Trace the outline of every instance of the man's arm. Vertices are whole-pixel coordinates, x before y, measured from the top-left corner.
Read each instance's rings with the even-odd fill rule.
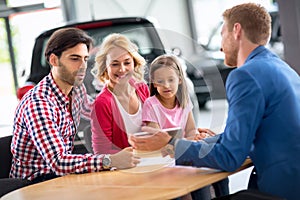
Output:
[[[216,142],[202,141],[194,142],[179,140],[175,146],[175,150],[176,164],[187,164],[199,167],[207,167],[219,169],[226,171],[233,171],[238,168],[249,154],[251,148],[255,137],[256,131],[263,116],[264,108],[264,98],[260,88],[254,78],[245,71],[236,70],[231,73],[227,82],[227,87],[226,87],[229,106],[229,111],[224,132],[218,137],[220,137]]]

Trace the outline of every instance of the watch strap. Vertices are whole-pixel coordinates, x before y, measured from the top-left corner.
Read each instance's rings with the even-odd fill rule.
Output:
[[[173,137],[169,140],[168,144],[175,146],[176,139],[177,138]]]

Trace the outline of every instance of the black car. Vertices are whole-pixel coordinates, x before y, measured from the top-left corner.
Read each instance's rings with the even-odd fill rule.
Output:
[[[106,36],[111,33],[121,33],[127,37],[138,46],[139,52],[146,60],[148,64],[152,62],[152,60],[158,56],[166,53],[164,46],[152,22],[145,18],[135,17],[128,17],[124,18],[120,18],[106,19],[94,21],[70,23],[44,32],[37,37],[35,43],[33,50],[30,73],[25,85],[17,90],[19,100],[24,95],[27,90],[35,85],[47,75],[50,71],[50,67],[44,56],[44,51],[48,40],[52,33],[58,29],[66,27],[75,27],[85,30],[94,40],[94,49],[91,50],[91,54],[88,63],[88,67],[84,83],[87,89],[87,93],[93,97],[97,95],[101,89],[90,72],[93,67],[96,50]],[[195,120],[198,120],[199,113],[198,99],[199,101],[200,105],[204,105],[203,100],[206,102],[209,96],[209,90],[205,82],[201,76],[197,76],[197,81],[194,77],[193,82],[197,84],[195,88],[203,88],[200,90],[196,90],[197,94],[194,93],[194,87],[191,81],[189,81],[190,93],[194,107],[193,113],[194,111]],[[89,127],[89,122],[82,120],[79,128],[79,132],[85,130],[88,125]],[[187,76],[194,76],[194,70],[187,70]],[[146,81],[148,76],[146,69],[145,77]],[[198,97],[197,101],[196,95]]]

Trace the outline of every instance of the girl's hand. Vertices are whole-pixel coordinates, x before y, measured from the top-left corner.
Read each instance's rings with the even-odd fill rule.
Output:
[[[201,140],[207,137],[207,134],[203,132],[199,133],[195,134],[195,135],[193,139],[194,140],[199,141],[197,140]]]
[[[205,137],[204,138],[212,136],[215,136],[217,134],[215,133],[209,129],[205,128],[198,128],[198,131],[202,138],[205,134]]]
[[[214,135],[214,133],[208,129],[199,128],[194,130],[193,130],[187,133],[189,134],[186,135],[189,135],[185,138],[188,140],[197,140],[195,141],[201,140],[207,137]]]
[[[166,146],[161,149],[161,150],[162,157],[168,156],[168,155],[172,158],[174,158],[174,146],[169,144],[166,145]]]

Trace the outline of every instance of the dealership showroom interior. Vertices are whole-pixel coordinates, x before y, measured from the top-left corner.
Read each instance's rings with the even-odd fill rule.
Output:
[[[189,112],[193,114],[195,127],[208,129],[218,136],[224,133],[231,107],[228,101],[226,82],[230,74],[239,67],[229,67],[225,65],[225,55],[222,51],[224,36],[223,11],[237,5],[251,2],[264,6],[271,17],[271,33],[265,48],[287,64],[300,76],[300,0],[294,0],[95,0],[0,0],[0,70],[1,74],[0,89],[0,172],[0,198],[5,200],[58,199],[188,199],[281,199],[290,200],[294,198],[282,197],[248,189],[252,179],[258,173],[249,155],[236,170],[226,170],[203,166],[184,166],[177,163],[177,145],[182,138],[182,128],[173,135],[169,129],[165,129],[167,137],[171,137],[167,145],[159,149],[143,151],[133,148],[133,155],[140,158],[140,163],[129,169],[118,169],[114,167],[104,170],[92,170],[86,166],[84,173],[80,170],[60,175],[56,178],[33,184],[19,182],[11,173],[12,160],[16,162],[14,147],[17,143],[14,139],[18,121],[16,109],[27,91],[33,91],[52,69],[44,55],[50,37],[56,30],[68,27],[74,27],[81,29],[93,39],[93,44],[90,49],[83,83],[91,101],[95,100],[105,87],[107,83],[100,83],[94,72],[95,58],[104,38],[112,33],[119,33],[126,36],[137,48],[139,53],[145,60],[144,82],[150,85],[150,64],[155,58],[164,54],[175,56],[179,61],[183,71],[191,107]],[[79,117],[79,122],[74,130],[73,139],[66,139],[64,134],[60,143],[71,141],[72,149],[69,154],[80,155],[77,159],[85,157],[81,163],[77,160],[74,165],[96,165],[90,159],[96,159],[92,143],[94,139],[89,119]],[[224,198],[218,193],[221,180],[228,180],[228,192]],[[135,144],[130,137],[153,137],[156,133],[144,136],[127,132],[129,149]],[[37,148],[41,155],[34,156],[45,158],[50,155]],[[214,148],[205,137],[204,142],[208,148]],[[54,142],[48,151],[58,148]],[[103,165],[108,153],[104,156],[99,164]],[[49,160],[60,159],[60,153]],[[46,162],[44,164],[54,168],[55,164]],[[209,197],[197,191],[208,192]],[[276,87],[282,87],[279,79]],[[138,134],[145,134],[154,130],[145,131]],[[193,165],[192,161],[186,161],[187,165]],[[39,170],[38,164],[30,163]],[[28,156],[28,151],[20,153]],[[171,155],[169,151],[176,150]],[[245,192],[239,197],[239,192]],[[32,143],[44,142],[40,140]],[[287,137],[282,133],[282,138]],[[168,149],[169,144],[173,149]]]

